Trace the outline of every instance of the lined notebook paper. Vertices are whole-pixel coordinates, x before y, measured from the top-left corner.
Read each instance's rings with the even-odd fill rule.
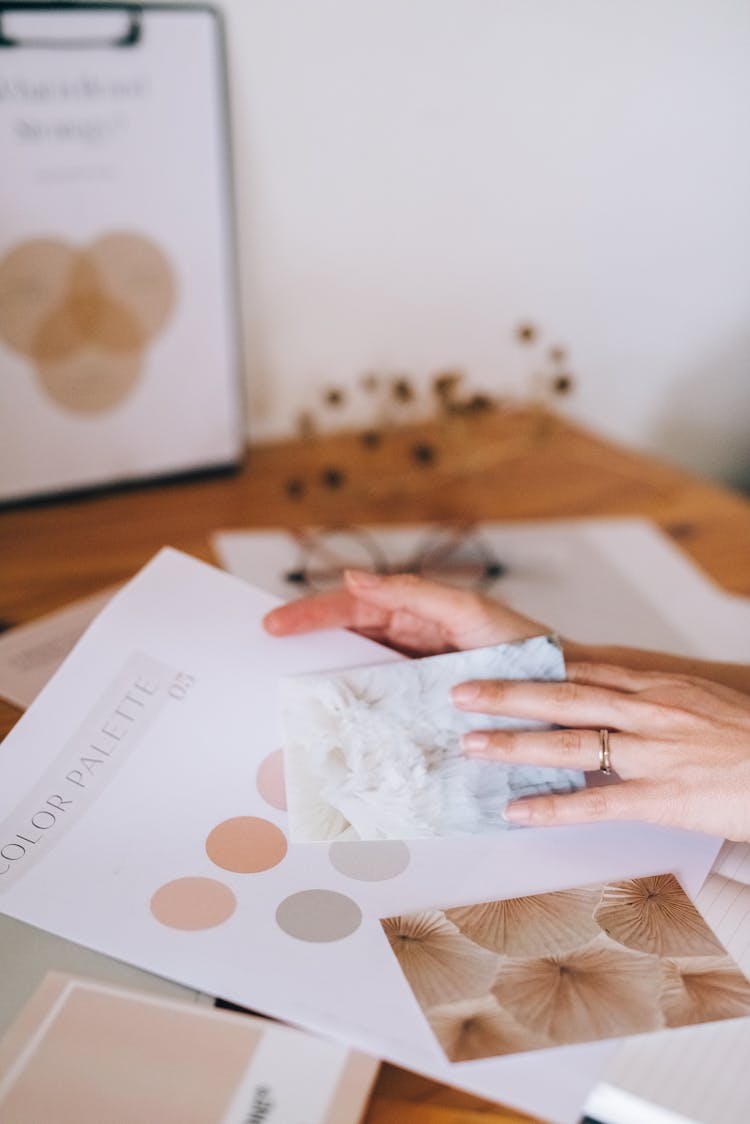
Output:
[[[586,1108],[588,1114],[608,1124],[625,1124],[626,1119],[639,1119],[640,1124],[662,1121],[694,1121],[700,1124],[747,1124],[750,1119],[750,1017],[632,1039],[623,1045],[605,1071],[604,1083],[596,1088]],[[725,843],[709,876],[696,899],[697,906],[744,972],[750,974],[750,844]]]

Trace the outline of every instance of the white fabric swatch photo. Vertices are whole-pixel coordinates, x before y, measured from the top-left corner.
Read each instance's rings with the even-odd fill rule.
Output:
[[[524,720],[463,712],[451,705],[450,688],[463,681],[477,678],[559,680],[566,678],[562,653],[554,637],[542,636],[525,641],[395,663],[362,667],[331,674],[316,673],[285,678],[281,687],[286,742],[284,752],[290,831],[294,841],[391,839],[485,833],[508,829],[502,810],[511,799],[539,793],[571,791],[584,785],[581,771],[506,764],[465,758],[459,737],[472,729],[531,728],[541,725]]]

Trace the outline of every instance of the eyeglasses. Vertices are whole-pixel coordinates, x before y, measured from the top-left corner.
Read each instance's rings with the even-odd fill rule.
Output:
[[[308,532],[296,532],[299,549],[299,564],[284,573],[284,581],[309,591],[324,591],[334,589],[342,583],[344,570],[350,568],[371,570],[379,574],[412,573],[467,589],[484,589],[507,573],[507,568],[482,538],[478,530],[471,526],[434,528],[426,533],[424,538],[411,553],[403,557],[388,558],[384,546],[372,532],[358,527],[330,528]]]

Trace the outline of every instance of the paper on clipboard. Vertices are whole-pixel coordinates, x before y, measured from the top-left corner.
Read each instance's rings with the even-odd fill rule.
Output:
[[[111,10],[37,5],[21,8],[0,2],[0,340],[0,500],[233,463],[241,455],[241,429],[223,46],[219,16],[208,7],[112,6]]]

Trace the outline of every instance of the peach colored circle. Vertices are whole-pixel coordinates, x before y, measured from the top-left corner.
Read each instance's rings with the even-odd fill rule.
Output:
[[[258,817],[241,816],[226,820],[216,826],[207,837],[205,847],[207,855],[215,864],[223,869],[237,873],[257,873],[271,869],[280,863],[286,855],[288,845],[284,833],[270,821]]]
[[[64,301],[72,272],[79,258],[78,252],[62,241],[55,239],[35,239],[22,242],[11,249],[0,261],[0,338],[16,350],[27,355],[32,354],[39,325]]]
[[[257,771],[256,780],[258,790],[263,799],[271,806],[280,810],[287,810],[283,754],[282,749],[277,749],[264,758]]]
[[[37,378],[42,387],[53,400],[67,409],[82,413],[92,414],[113,408],[135,388],[142,370],[142,356],[138,353],[114,354],[94,346],[85,346],[72,356],[61,360],[40,363],[36,372]]]
[[[183,877],[164,884],[153,895],[150,902],[151,912],[158,921],[168,927],[187,931],[201,930],[214,927],[224,922],[234,913],[236,906],[236,897],[230,889],[215,879],[203,877]]]
[[[132,232],[118,231],[99,237],[88,250],[88,257],[95,267],[104,291],[112,299],[123,305],[138,321],[147,337],[152,337],[163,328],[173,309],[176,299],[176,283],[171,265],[162,250],[149,238]]]
[[[48,314],[40,319],[28,352],[39,363],[62,360],[76,354],[80,348],[90,344],[112,352],[140,353],[148,340],[136,317],[124,304],[108,296],[94,267],[85,254],[80,254],[71,269],[66,292]]]

